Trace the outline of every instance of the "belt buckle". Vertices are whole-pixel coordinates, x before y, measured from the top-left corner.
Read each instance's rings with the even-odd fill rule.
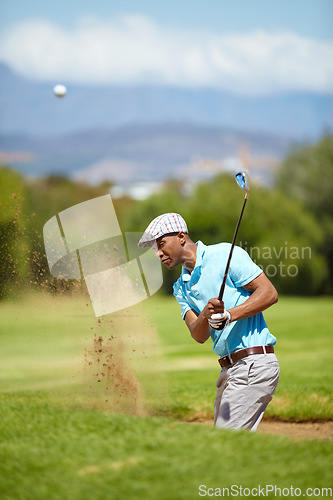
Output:
[[[230,368],[233,364],[234,363],[232,359],[231,354],[229,354],[225,356],[220,358],[221,363],[220,363],[222,368]],[[228,362],[229,364],[229,366],[224,367],[223,364],[224,362]]]

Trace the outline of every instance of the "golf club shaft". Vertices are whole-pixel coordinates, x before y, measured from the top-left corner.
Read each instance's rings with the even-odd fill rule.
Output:
[[[248,198],[248,194],[246,194],[243,204],[242,208],[236,227],[231,246],[227,263],[224,275],[218,298],[221,302],[223,297],[223,296],[227,277],[230,266],[232,256],[237,236],[241,221],[245,207]]]

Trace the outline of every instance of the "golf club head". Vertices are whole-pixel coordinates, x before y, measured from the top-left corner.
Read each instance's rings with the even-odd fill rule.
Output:
[[[236,174],[235,177],[237,183],[246,193],[246,197],[248,196],[250,188],[249,187],[248,177],[246,172],[245,171],[241,171]]]

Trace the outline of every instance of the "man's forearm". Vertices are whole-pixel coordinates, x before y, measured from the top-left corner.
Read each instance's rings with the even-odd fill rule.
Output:
[[[207,318],[205,317],[202,311],[197,317],[192,309],[186,314],[185,321],[190,331],[192,338],[199,343],[204,343],[210,336],[210,330]]]
[[[263,311],[278,301],[278,294],[273,286],[258,286],[252,293],[246,301],[242,304],[233,308],[228,309],[231,315],[231,321],[235,321],[253,316]]]

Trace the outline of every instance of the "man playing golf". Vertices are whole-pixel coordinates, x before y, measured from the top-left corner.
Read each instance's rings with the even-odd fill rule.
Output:
[[[217,299],[224,275],[231,245],[227,243],[206,246],[199,240],[196,244],[190,239],[185,221],[178,213],[166,213],[156,218],[150,223],[139,242],[140,247],[152,246],[160,260],[168,269],[172,269],[181,263],[182,269],[181,275],[174,285],[174,294],[181,308],[181,314],[193,338],[200,343],[204,343],[210,336],[213,342],[213,351],[220,357],[219,362],[222,369],[217,382],[217,394],[214,409],[214,420],[216,427],[224,428],[256,430],[267,406],[272,398],[279,379],[279,366],[273,347],[277,339],[270,333],[261,312],[278,301],[277,291],[262,271],[241,247],[234,247],[234,251],[226,279],[223,301]]]

